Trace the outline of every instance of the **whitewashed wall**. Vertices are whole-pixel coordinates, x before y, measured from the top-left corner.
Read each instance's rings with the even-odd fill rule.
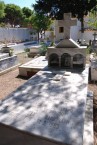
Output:
[[[47,31],[45,32],[45,36],[46,40],[48,37],[50,40],[51,34],[53,32],[49,31]]]
[[[93,35],[95,31],[85,31],[83,36],[85,41],[88,42],[90,41],[88,40],[93,40],[94,36],[93,38]],[[80,31],[79,36],[81,39],[81,33]]]
[[[10,42],[19,41],[21,41],[30,40],[30,36],[29,29],[27,28],[0,28],[0,41],[4,42],[5,40],[5,39]]]
[[[10,47],[14,49],[14,54],[16,54],[24,52],[26,48],[31,48],[31,46],[37,46],[39,44],[34,44],[34,41],[29,41],[31,42],[27,42],[13,45],[8,45],[8,47]]]
[[[79,36],[79,32],[81,28],[81,24],[80,21],[77,21],[77,25],[75,26],[71,26],[70,32],[70,36],[73,40],[77,41],[76,40],[80,38]]]

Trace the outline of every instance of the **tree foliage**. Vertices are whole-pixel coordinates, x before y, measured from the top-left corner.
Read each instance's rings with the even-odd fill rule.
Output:
[[[51,23],[50,17],[49,19],[47,16],[46,16],[42,14],[36,13],[34,13],[34,16],[33,14],[31,18],[32,26],[33,28],[37,30],[37,32],[41,34],[41,39],[44,31],[44,36],[45,34],[45,32],[49,27]]]
[[[32,10],[27,7],[23,7],[22,10],[22,11],[26,18],[29,18],[32,14]]]
[[[89,18],[88,25],[91,27],[89,28],[96,29],[97,31],[97,4],[91,11],[89,14]]]
[[[3,1],[0,1],[0,18],[3,18],[5,15],[4,11],[5,7],[5,5]]]
[[[18,6],[14,4],[7,4],[5,8],[5,21],[8,22],[13,26],[20,24],[23,18],[23,14],[21,8]]]
[[[82,32],[84,31],[83,26],[84,28],[83,23],[84,25],[83,21],[84,15],[87,15],[90,10],[97,4],[97,0],[48,0],[50,1],[46,0],[38,0],[35,2],[37,3],[33,5],[34,8],[37,13],[40,13],[48,15],[53,18],[55,18],[59,20],[59,19],[63,19],[63,14],[66,13],[71,12],[73,16],[75,16],[81,21],[82,27]]]
[[[23,15],[23,19],[21,25],[24,27],[29,27],[29,25],[31,25],[30,17],[33,15],[33,11],[27,7],[23,7],[25,8],[22,8]]]

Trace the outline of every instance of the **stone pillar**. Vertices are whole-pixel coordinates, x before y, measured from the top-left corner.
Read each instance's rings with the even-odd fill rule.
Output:
[[[85,68],[86,62],[86,57],[82,58],[84,59],[83,61],[84,65],[83,63],[83,68]]]
[[[50,59],[48,55],[48,67],[50,67]]]
[[[59,56],[59,67],[61,67],[61,56]]]
[[[73,68],[73,56],[71,56],[71,68]]]

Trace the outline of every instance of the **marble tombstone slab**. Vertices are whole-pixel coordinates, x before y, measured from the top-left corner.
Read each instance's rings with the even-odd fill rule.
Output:
[[[39,141],[41,137],[45,142],[43,145],[45,145],[47,140],[51,143],[48,145],[61,145],[61,144],[65,145],[69,144],[70,145],[83,145],[83,138],[84,122],[85,114],[86,98],[87,94],[88,74],[88,67],[87,67],[81,72],[72,72],[68,74],[70,75],[65,75],[65,71],[59,71],[51,69],[40,71],[27,82],[12,93],[5,99],[1,101],[0,106],[0,123],[4,125],[6,125],[11,128],[11,127],[23,132],[29,133],[33,136],[37,138],[37,141]],[[35,144],[34,139],[32,144],[36,145],[40,145],[41,141]],[[59,74],[60,78],[61,79],[55,79],[56,75],[58,77]]]

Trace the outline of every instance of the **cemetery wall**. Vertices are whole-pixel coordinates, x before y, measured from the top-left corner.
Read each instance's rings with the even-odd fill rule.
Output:
[[[72,39],[76,41],[78,38],[79,40],[79,33],[81,26],[81,25],[80,21],[77,21],[77,25],[76,26],[72,26],[70,30],[70,35]]]
[[[45,38],[51,40],[52,34],[53,31],[46,31],[45,34]]]
[[[87,42],[89,42],[89,40],[93,40],[94,36],[93,37],[94,31],[85,31],[84,34],[84,40]],[[80,31],[79,36],[81,36],[81,32]]]
[[[24,52],[26,48],[29,48],[34,45],[38,45],[33,43],[35,42],[34,41],[31,41],[23,43],[12,45],[10,45],[8,46],[14,49],[14,54],[16,54]]]
[[[30,40],[30,36],[29,29],[27,28],[0,28],[0,40],[1,42],[5,42],[7,40],[9,42],[18,42],[28,40]]]

